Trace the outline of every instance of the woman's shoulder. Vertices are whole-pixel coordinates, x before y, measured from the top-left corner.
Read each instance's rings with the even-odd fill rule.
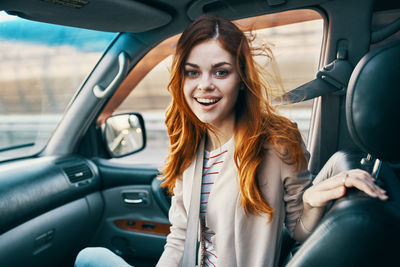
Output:
[[[264,154],[263,159],[261,163],[261,167],[267,167],[267,169],[271,169],[272,165],[274,169],[280,168],[283,162],[283,158],[287,157],[288,152],[283,148],[279,146],[269,143],[264,143],[263,147],[264,151]]]
[[[264,157],[264,161],[272,161],[276,162],[279,161],[283,168],[292,170],[294,165],[296,165],[293,158],[293,149],[297,150],[298,148],[294,148],[288,145],[284,144],[273,144],[270,142],[265,142],[263,146],[265,155]],[[302,155],[300,156],[304,158],[307,163],[309,158],[309,153],[302,139],[298,145],[302,150],[297,152]]]
[[[264,142],[263,147],[265,155],[266,155],[265,158],[272,157],[276,157],[280,158],[284,157],[284,158],[289,156],[290,154],[290,149],[284,145],[273,144],[269,142]]]
[[[267,188],[275,188],[281,184],[282,184],[282,175],[286,167],[282,158],[281,153],[284,152],[280,146],[268,143],[263,144],[264,151],[264,155],[262,160],[260,163],[257,177],[258,181],[258,185],[265,190],[270,190]],[[268,185],[266,189],[265,185]]]

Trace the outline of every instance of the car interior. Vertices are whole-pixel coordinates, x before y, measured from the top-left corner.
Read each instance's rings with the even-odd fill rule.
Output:
[[[159,102],[168,103],[167,76],[147,77],[172,55],[180,33],[201,14],[211,14],[235,21],[242,30],[249,32],[267,29],[270,37],[284,40],[289,35],[294,36],[288,45],[295,56],[313,45],[302,35],[311,33],[311,23],[317,23],[319,35],[313,59],[307,54],[299,60],[290,53],[287,61],[278,65],[281,73],[300,74],[311,59],[314,63],[310,76],[287,86],[283,103],[298,114],[307,106],[309,114],[303,135],[311,156],[308,167],[316,182],[346,170],[360,168],[369,171],[390,197],[383,202],[351,188],[345,197],[329,204],[320,223],[304,243],[297,243],[283,230],[279,266],[301,267],[326,266],[396,266],[400,235],[400,114],[398,109],[400,65],[400,2],[387,0],[181,0],[177,1],[101,0],[92,1],[80,0],[2,0],[0,4],[0,11],[8,16],[35,23],[29,30],[33,36],[53,38],[53,44],[42,51],[38,43],[31,43],[30,50],[70,58],[72,47],[59,54],[52,48],[61,35],[52,37],[42,25],[60,25],[69,29],[90,30],[104,35],[95,35],[90,39],[77,45],[83,52],[73,59],[72,72],[79,72],[84,55],[92,60],[87,70],[78,77],[76,86],[61,78],[60,94],[69,90],[68,100],[62,101],[53,94],[54,102],[36,100],[40,90],[51,96],[42,85],[26,79],[16,85],[26,88],[21,94],[18,87],[8,87],[11,79],[24,79],[24,68],[33,75],[40,75],[27,61],[19,59],[20,66],[9,68],[1,62],[8,62],[14,50],[25,51],[5,37],[10,31],[0,18],[0,42],[4,49],[0,59],[0,119],[0,214],[0,266],[72,266],[78,252],[85,247],[99,246],[108,248],[136,267],[154,267],[163,250],[170,227],[168,216],[171,197],[161,185],[158,175],[169,143],[161,138],[155,150],[153,140],[166,135],[161,112],[140,111],[142,106],[160,107]],[[53,105],[57,112],[47,112],[40,122],[33,121],[34,108],[18,114],[13,110],[19,101],[29,105],[31,97],[43,109]],[[44,75],[62,76],[67,69],[64,63],[43,60]],[[45,137],[41,130],[36,132],[33,141],[22,139],[30,127],[43,125],[54,118],[54,125]],[[164,85],[139,88],[145,78]],[[93,45],[104,36],[104,45],[93,53]],[[304,32],[297,32],[299,28],[284,33],[292,25],[302,25]],[[25,124],[18,128],[14,118],[22,118]],[[276,57],[285,56],[286,50],[279,50]],[[155,88],[163,93],[155,95]],[[66,31],[62,36],[70,38]],[[18,135],[9,136],[18,130]]]

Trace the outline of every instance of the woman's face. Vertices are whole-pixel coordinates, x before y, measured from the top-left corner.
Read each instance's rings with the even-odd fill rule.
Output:
[[[184,90],[185,99],[192,111],[200,121],[210,124],[221,130],[228,127],[233,129],[235,117],[234,110],[239,91],[240,81],[239,75],[235,65],[235,57],[222,48],[217,40],[209,40],[197,45],[191,50],[184,67],[185,71]]]

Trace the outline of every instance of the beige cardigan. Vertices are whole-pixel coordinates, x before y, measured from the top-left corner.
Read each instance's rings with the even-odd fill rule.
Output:
[[[300,236],[309,234],[301,227],[296,227],[302,213],[302,194],[305,188],[310,184],[311,176],[307,169],[297,175],[293,170],[293,166],[284,163],[273,148],[266,146],[266,154],[257,177],[260,190],[270,206],[274,209],[273,220],[268,224],[268,216],[264,215],[258,216],[245,214],[240,202],[240,195],[237,175],[237,169],[233,159],[234,151],[234,143],[232,141],[219,175],[216,179],[209,197],[206,219],[206,225],[216,233],[212,239],[218,258],[218,267],[245,267],[278,266],[281,243],[281,233],[284,222],[291,236]],[[169,214],[169,218],[172,225],[167,240],[164,251],[156,267],[180,267],[183,253],[188,211],[190,205],[192,185],[196,160],[194,159],[191,164],[184,172],[181,179],[177,179]],[[307,159],[309,154],[305,152]]]

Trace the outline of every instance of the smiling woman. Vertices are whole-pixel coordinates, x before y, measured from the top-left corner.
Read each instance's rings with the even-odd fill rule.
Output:
[[[224,138],[220,141],[223,143],[230,139],[230,134],[233,130],[235,117],[233,112],[239,92],[240,82],[239,74],[236,69],[235,58],[222,47],[218,40],[211,40],[198,45],[191,51],[185,64],[185,74],[184,93],[186,102],[198,119],[204,123],[210,124],[216,129],[218,129]],[[213,150],[219,145],[210,143],[208,150]]]
[[[299,239],[310,233],[298,226],[302,208],[301,195],[310,182],[310,174],[306,169],[306,153],[302,145],[300,133],[294,123],[278,114],[267,100],[270,92],[268,84],[262,82],[259,71],[254,62],[252,49],[249,40],[240,29],[227,19],[204,15],[196,19],[182,34],[178,42],[173,60],[168,88],[173,98],[166,112],[166,120],[170,141],[169,153],[166,165],[162,172],[163,185],[173,192],[169,219],[172,224],[165,248],[157,266],[194,266],[196,247],[196,237],[201,236],[200,256],[201,266],[208,261],[211,265],[226,266],[275,266],[280,240],[280,233],[284,222],[292,235]],[[101,264],[93,255],[94,251],[90,249],[81,252],[77,259],[77,267],[83,266],[88,258],[92,259],[91,267]],[[210,195],[200,202],[200,186],[202,195]],[[199,218],[198,210],[201,203],[203,207]]]
[[[166,165],[162,170],[163,185],[174,193],[169,217],[172,225],[165,249],[157,266],[188,266],[194,266],[196,236],[200,235],[199,264],[210,262],[211,266],[273,266],[276,244],[280,242],[278,234],[283,224],[283,217],[291,234],[299,238],[306,235],[301,228],[296,227],[302,208],[300,197],[310,181],[310,174],[306,169],[306,153],[303,149],[300,134],[295,124],[278,114],[268,101],[272,89],[261,78],[260,71],[253,58],[256,51],[242,31],[230,21],[216,17],[205,15],[196,19],[183,33],[178,42],[172,66],[169,87],[172,97],[171,103],[166,113],[166,121],[171,143]],[[196,202],[200,186],[202,195],[207,193],[210,199]],[[197,231],[198,219],[196,207],[203,203],[200,218],[201,227]],[[216,160],[219,166],[214,166],[210,159]],[[239,227],[226,227],[226,225],[239,225]],[[281,200],[286,199],[284,209]]]

